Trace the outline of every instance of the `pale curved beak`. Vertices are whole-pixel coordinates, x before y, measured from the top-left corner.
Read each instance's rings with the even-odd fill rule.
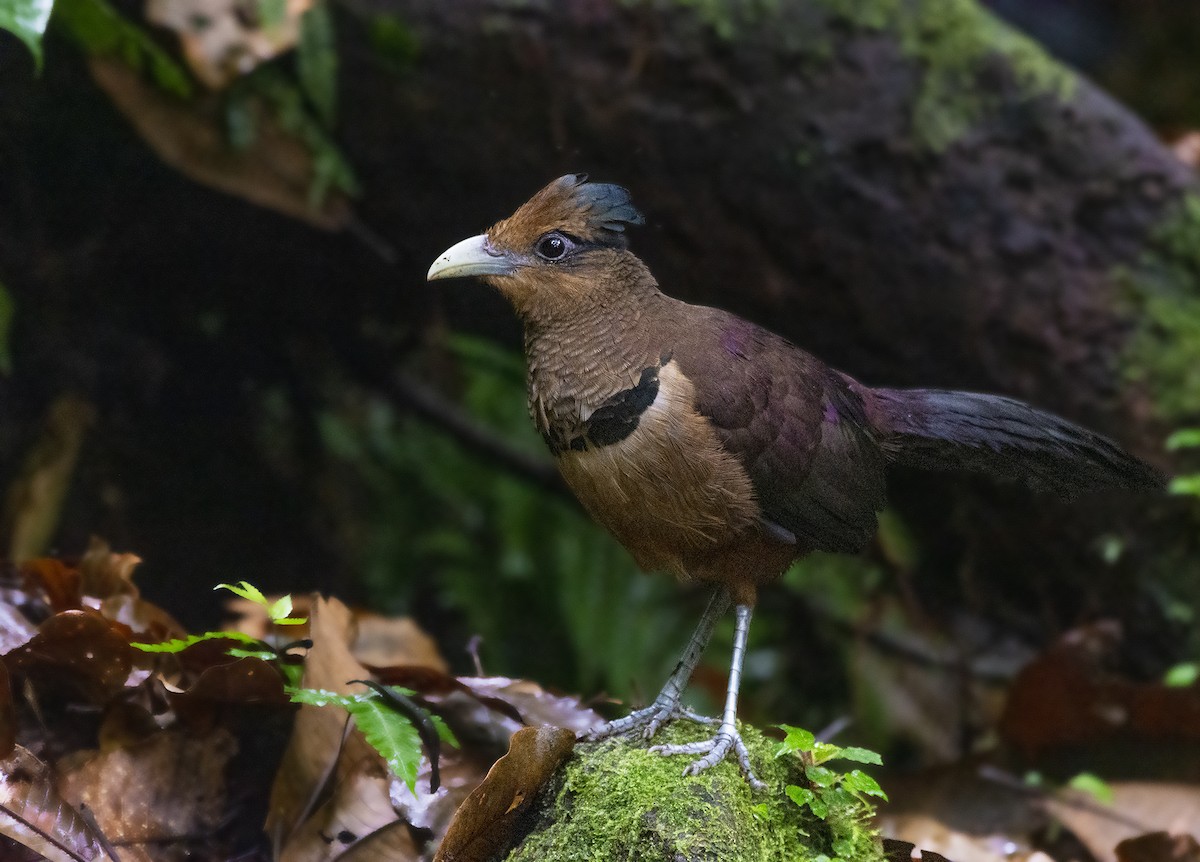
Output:
[[[515,268],[511,260],[506,255],[494,252],[486,244],[486,235],[481,234],[464,240],[454,245],[438,256],[428,272],[427,277],[429,281],[451,277],[511,274]]]

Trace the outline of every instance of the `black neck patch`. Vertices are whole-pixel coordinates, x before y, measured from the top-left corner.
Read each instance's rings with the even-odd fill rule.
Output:
[[[585,451],[590,448],[600,448],[620,442],[630,436],[638,427],[641,417],[656,399],[660,388],[659,373],[662,366],[652,366],[644,368],[636,385],[618,392],[606,399],[573,434],[563,434],[560,429],[551,428],[543,432],[543,438],[553,454],[557,456],[567,451]],[[665,355],[664,364],[671,358]]]
[[[660,367],[654,366],[643,370],[636,385],[613,395],[594,411],[585,424],[585,433],[590,442],[599,447],[615,444],[627,438],[638,426],[641,416],[656,399],[660,386],[659,375]]]

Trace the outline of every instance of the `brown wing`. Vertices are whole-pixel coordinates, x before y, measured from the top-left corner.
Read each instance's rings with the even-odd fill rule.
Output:
[[[672,357],[695,386],[698,411],[712,422],[724,447],[742,461],[752,481],[768,532],[781,537],[791,532],[802,549],[855,551],[867,544],[876,530],[876,513],[885,503],[884,457],[868,429],[861,400],[840,375],[815,358],[761,327],[722,312],[691,307],[702,319],[682,329]]]

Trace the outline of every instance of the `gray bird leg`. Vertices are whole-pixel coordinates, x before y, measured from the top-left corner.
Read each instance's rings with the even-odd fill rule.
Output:
[[[714,592],[676,666],[652,704],[625,717],[617,719],[584,734],[582,738],[594,741],[642,729],[643,738],[651,738],[662,725],[673,718],[684,718],[706,724],[715,723],[715,719],[706,718],[680,705],[680,699],[705,648],[710,640],[716,625],[730,603],[728,589],[720,587]]]
[[[754,775],[747,750],[737,729],[736,722],[737,703],[752,612],[750,605],[737,605],[735,635],[725,704],[718,732],[712,739],[701,742],[678,745],[662,745],[651,747],[651,752],[665,755],[684,754],[704,754],[701,758],[693,762],[684,770],[684,774],[694,775],[719,763],[733,749],[746,779],[754,790],[764,790],[767,785]]]

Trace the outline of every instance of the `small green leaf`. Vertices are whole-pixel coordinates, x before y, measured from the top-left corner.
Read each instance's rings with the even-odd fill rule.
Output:
[[[334,125],[336,110],[337,82],[337,55],[333,23],[328,4],[322,0],[317,0],[302,17],[300,37],[297,50],[297,74],[302,88],[324,127],[328,129]]]
[[[15,311],[15,306],[6,287],[0,282],[0,374],[8,375],[12,374],[12,360],[10,336],[11,327]]]
[[[197,643],[209,640],[226,639],[256,645],[261,643],[258,639],[237,631],[229,631],[227,632],[208,632],[201,634],[194,634],[182,639],[175,639],[160,643],[131,642],[131,646],[144,652],[155,653],[177,653]]]
[[[416,778],[422,755],[422,748],[417,730],[409,719],[390,707],[381,698],[375,697],[355,704],[349,711],[369,744],[383,756],[393,774],[402,779],[411,791],[415,791]]]
[[[1189,474],[1172,478],[1168,486],[1168,492],[1175,495],[1200,496],[1200,474]]]
[[[274,623],[285,619],[291,614],[293,607],[293,602],[290,594],[286,594],[268,607],[268,616]]]
[[[1068,786],[1073,789],[1087,793],[1103,805],[1112,805],[1115,800],[1115,793],[1109,784],[1094,774],[1086,772],[1081,772],[1069,780]]]
[[[794,785],[788,785],[785,789],[786,796],[800,807],[808,806],[818,818],[824,819],[828,814],[828,807],[812,790]]]
[[[451,730],[446,724],[442,717],[438,715],[430,713],[429,717],[434,726],[437,731],[439,738],[445,743],[456,748],[460,747],[457,739]],[[413,693],[409,692],[410,696]]]
[[[853,793],[863,794],[878,797],[887,800],[887,796],[874,778],[859,770],[852,770],[843,776],[842,787]]]
[[[1200,447],[1200,428],[1190,428],[1188,429],[1180,429],[1171,434],[1166,441],[1165,446],[1168,451],[1173,451],[1186,448],[1195,448]]]
[[[1169,687],[1188,687],[1194,685],[1200,678],[1200,662],[1188,662],[1175,665],[1166,672],[1163,679],[1163,684]]]
[[[242,598],[267,608],[270,603],[258,588],[243,580],[238,585],[234,585],[222,583],[214,587],[214,591],[224,589],[229,591]]]
[[[0,28],[11,32],[24,42],[34,57],[36,69],[40,72],[43,58],[41,42],[53,9],[53,0],[0,0]]]
[[[761,802],[751,806],[750,811],[755,818],[761,820],[770,820],[770,809],[766,802]]]
[[[815,766],[808,766],[805,770],[806,777],[815,784],[821,787],[830,787],[838,782],[841,776],[837,773],[827,767]]]
[[[846,747],[841,749],[837,758],[865,764],[882,765],[882,757],[877,753],[870,750],[858,747]]]
[[[814,743],[812,750],[812,756],[815,763],[820,764],[832,759],[839,757],[842,750],[840,746],[818,741]]]
[[[776,753],[776,757],[795,752],[811,751],[815,743],[815,737],[811,732],[804,729],[784,724],[780,724],[779,728],[785,731],[785,739],[780,743]]]

